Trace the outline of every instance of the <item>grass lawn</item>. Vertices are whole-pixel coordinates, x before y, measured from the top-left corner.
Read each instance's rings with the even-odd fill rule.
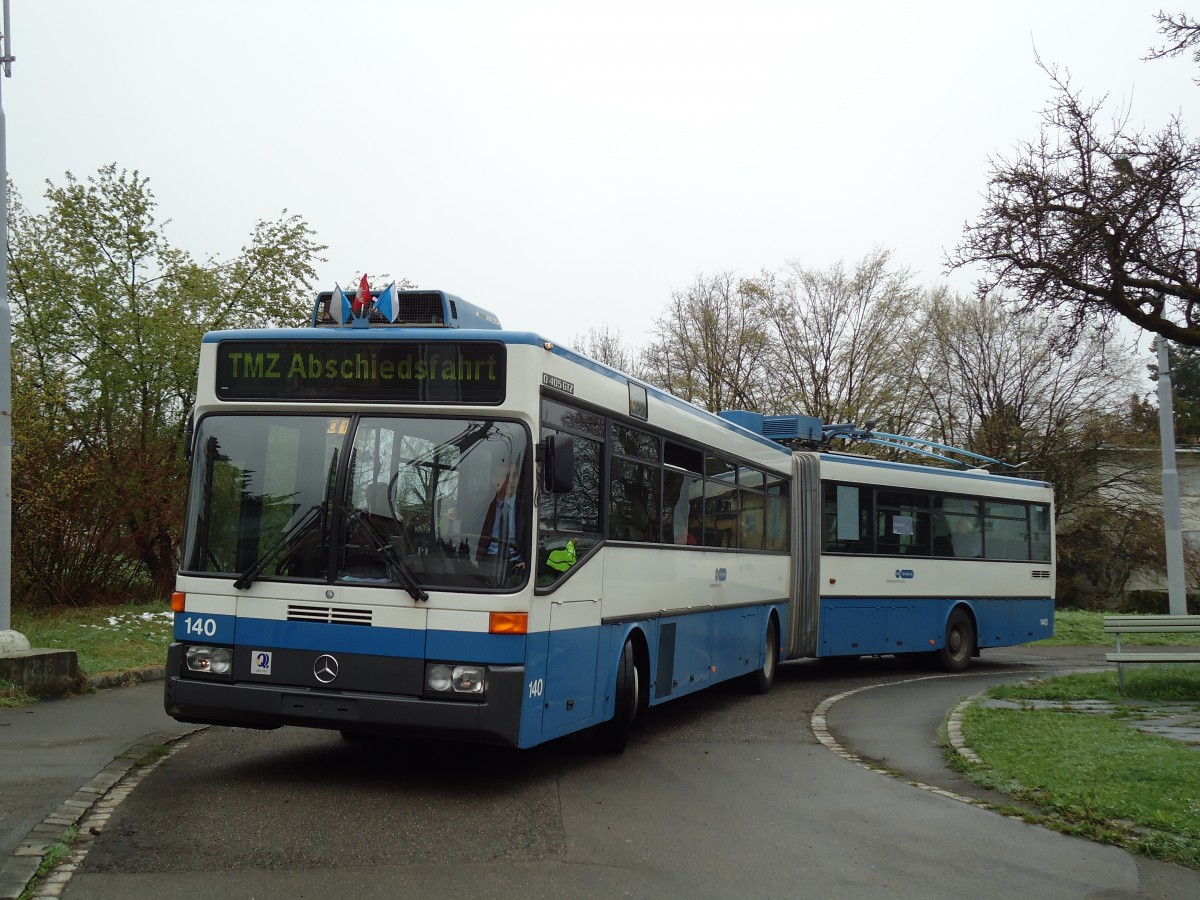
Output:
[[[1045,646],[1115,646],[1114,636],[1103,633],[1103,618],[1111,613],[1064,608],[1055,610],[1055,636],[1036,645]],[[1122,635],[1122,645],[1157,646],[1191,646],[1200,645],[1200,635],[1130,634]]]
[[[985,696],[1016,701],[1035,700],[1062,702],[1062,708],[995,709],[973,704],[963,715],[964,740],[983,761],[982,767],[955,760],[954,764],[975,781],[1008,794],[1026,806],[1025,817],[1053,828],[1103,842],[1117,844],[1144,855],[1200,868],[1200,750],[1174,740],[1137,731],[1128,722],[1146,715],[1130,701],[1143,700],[1175,704],[1200,712],[1200,666],[1168,665],[1126,671],[1126,697],[1118,694],[1116,672],[1078,673],[1026,685],[1002,685],[987,692]],[[1112,713],[1098,714],[1071,710],[1070,701],[1105,698],[1115,705]]]
[[[172,616],[167,603],[90,608],[76,608],[35,611],[13,610],[13,628],[24,634],[33,648],[72,649],[77,652],[79,667],[89,676],[110,672],[164,664],[172,629]]]

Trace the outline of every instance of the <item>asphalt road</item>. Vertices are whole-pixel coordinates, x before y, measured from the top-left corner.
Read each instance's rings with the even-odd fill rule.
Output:
[[[444,744],[346,743],[335,733],[290,729],[259,733],[212,727],[191,737],[116,808],[66,888],[65,898],[153,898],[512,897],[794,898],[799,897],[979,898],[1200,897],[1200,874],[1035,827],[867,769],[820,746],[810,726],[813,710],[826,697],[854,691],[830,708],[828,725],[842,745],[898,769],[909,765],[916,780],[957,790],[964,785],[939,764],[933,733],[950,705],[992,682],[1089,664],[1088,654],[1017,648],[986,655],[971,675],[943,678],[898,660],[867,660],[848,670],[805,661],[782,666],[772,694],[749,697],[731,684],[654,710],[623,756],[608,757],[572,740],[524,752]]]

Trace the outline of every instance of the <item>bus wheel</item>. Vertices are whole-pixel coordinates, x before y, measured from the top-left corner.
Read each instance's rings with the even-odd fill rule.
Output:
[[[764,646],[764,662],[760,669],[750,674],[748,684],[752,693],[765,694],[771,690],[778,665],[779,643],[778,628],[776,620],[772,617],[768,623]]]
[[[634,656],[633,642],[626,640],[617,669],[614,692],[615,700],[614,718],[599,726],[597,733],[597,743],[600,748],[610,753],[619,754],[625,750],[638,709],[640,692],[639,673]]]
[[[937,651],[938,662],[943,671],[955,673],[965,671],[975,650],[975,633],[970,617],[963,609],[957,608],[951,612],[947,622],[944,646]]]

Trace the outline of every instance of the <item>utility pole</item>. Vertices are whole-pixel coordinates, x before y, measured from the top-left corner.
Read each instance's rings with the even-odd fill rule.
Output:
[[[1176,465],[1172,383],[1167,341],[1160,336],[1157,340],[1160,432],[1162,463],[1162,482],[1168,585],[1169,613],[1175,615],[1187,615],[1183,555],[1182,528],[1178,471]]]
[[[7,191],[6,126],[2,103],[0,102],[0,345],[0,656],[9,656],[16,652],[30,650],[27,638],[11,629],[12,477],[12,438],[11,343],[12,335],[11,314],[8,298],[8,195]],[[4,77],[11,77],[12,56],[9,0],[3,0],[3,33],[0,37],[0,59]]]

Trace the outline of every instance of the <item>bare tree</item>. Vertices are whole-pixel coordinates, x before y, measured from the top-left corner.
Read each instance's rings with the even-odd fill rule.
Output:
[[[1063,74],[1039,62],[1053,84],[1054,98],[1043,112],[1038,139],[1020,144],[1010,158],[993,158],[984,208],[947,260],[949,269],[980,265],[984,273],[977,286],[981,296],[1002,288],[1019,298],[1027,308],[1042,307],[1060,312],[1071,326],[1064,336],[1074,340],[1093,324],[1108,328],[1120,317],[1180,344],[1200,346],[1200,235],[1196,232],[1200,200],[1200,144],[1188,138],[1177,116],[1160,130],[1148,133],[1131,128],[1127,111],[1106,125],[1101,119],[1106,100],[1086,101]],[[1175,42],[1158,53],[1167,56],[1197,45],[1196,24],[1184,16],[1174,19],[1160,15],[1160,27]]]
[[[1160,31],[1167,39],[1167,44],[1152,51],[1146,58],[1152,60],[1172,57],[1191,50],[1193,61],[1200,65],[1200,22],[1183,13],[1172,15],[1160,10],[1155,16]],[[1199,77],[1196,83],[1200,83]]]
[[[606,325],[598,329],[593,327],[584,335],[576,335],[572,342],[576,349],[595,360],[627,374],[642,377],[640,371],[641,367],[637,351],[626,346],[620,329],[612,329]]]
[[[941,292],[930,295],[919,330],[929,350],[924,364],[917,373],[928,418],[925,424],[934,439],[1012,462],[1036,462],[1042,467],[1059,451],[1076,451],[1097,422],[1119,418],[1127,408],[1135,365],[1131,354],[1103,333],[1092,331],[1080,335],[1073,349],[1063,349],[1057,321],[1051,312],[1032,310],[1018,315],[1019,306],[998,296],[964,298]]]
[[[713,413],[726,409],[761,410],[767,390],[763,371],[769,340],[762,283],[758,281],[737,279],[730,271],[708,276],[699,275],[687,290],[673,293],[667,309],[654,323],[653,338],[644,353],[646,377],[654,384]]]
[[[917,374],[927,416],[925,436],[1014,464],[1054,484],[1058,511],[1059,589],[1063,600],[1086,604],[1117,600],[1132,572],[1161,556],[1161,521],[1147,501],[1156,495],[1154,456],[1122,448],[1132,409],[1129,402],[1136,363],[1131,352],[1100,331],[1086,331],[1065,349],[1054,313],[1042,309],[1018,313],[1020,304],[997,297],[963,298],[943,292],[930,296],[920,328],[930,351]]]
[[[775,291],[770,314],[773,328],[771,406],[773,412],[798,412],[819,417],[828,422],[878,420],[880,427],[897,431],[906,429],[910,423],[914,396],[911,371],[916,359],[917,346],[910,320],[917,312],[921,291],[912,285],[908,271],[891,267],[891,252],[875,248],[848,272],[840,262],[825,271],[807,269],[793,260]]]

